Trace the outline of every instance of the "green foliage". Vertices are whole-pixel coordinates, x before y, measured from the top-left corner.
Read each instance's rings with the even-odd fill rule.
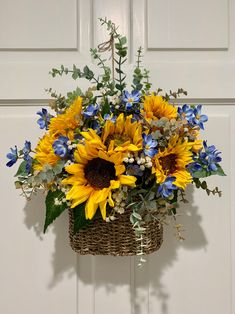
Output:
[[[92,221],[93,220],[86,219],[85,214],[85,203],[83,203],[77,206],[73,209],[74,221],[74,229],[73,231],[75,235],[80,229],[84,228],[89,225]]]
[[[23,178],[28,176],[28,174],[26,170],[27,161],[26,163],[26,161],[22,161],[21,164],[20,164],[18,169],[15,175],[15,177],[21,177]]]
[[[215,171],[208,171],[207,169],[203,168],[200,170],[193,173],[193,177],[196,178],[203,178],[208,177],[212,175],[226,176],[226,175],[223,170],[221,166],[219,164],[215,165],[217,166],[217,170]]]
[[[65,197],[65,195],[62,191],[58,190],[54,191],[49,190],[47,195],[46,198],[46,215],[44,227],[44,233],[45,233],[48,227],[56,218],[60,216],[63,211],[68,207],[67,203],[62,201]],[[57,205],[56,199],[61,202]]]
[[[213,195],[219,194],[217,195],[220,197],[222,196],[222,192],[217,188],[219,187],[216,187],[212,190],[210,190],[208,186],[206,181],[200,181],[200,179],[198,178],[193,178],[193,181],[196,187],[205,190],[208,195],[212,194]]]

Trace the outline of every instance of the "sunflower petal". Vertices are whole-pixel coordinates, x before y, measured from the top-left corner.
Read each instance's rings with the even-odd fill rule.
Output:
[[[119,178],[120,183],[123,185],[128,185],[134,187],[135,187],[135,183],[137,178],[133,176],[124,175],[120,175]]]
[[[87,202],[86,201],[85,211],[86,219],[92,219],[94,216],[96,212],[98,207],[98,203],[95,203],[95,200],[97,191],[93,191],[90,195],[90,196]]]
[[[99,207],[102,215],[103,220],[107,219],[106,218],[106,210],[107,200],[103,200],[105,201],[99,203]]]

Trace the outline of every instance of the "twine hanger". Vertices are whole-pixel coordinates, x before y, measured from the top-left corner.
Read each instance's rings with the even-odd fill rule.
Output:
[[[112,69],[112,79],[114,82],[114,34],[112,33],[109,40],[98,45],[98,51],[102,53],[107,51],[111,51],[111,55]]]

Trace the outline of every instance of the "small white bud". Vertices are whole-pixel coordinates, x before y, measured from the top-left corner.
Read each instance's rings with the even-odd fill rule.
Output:
[[[127,186],[123,186],[122,188],[123,192],[127,192],[128,191],[128,187]]]
[[[110,222],[110,218],[108,217],[106,217],[106,222]]]
[[[145,170],[145,166],[144,165],[140,165],[140,170],[144,171]]]
[[[117,218],[115,216],[111,216],[109,217],[111,221],[113,221]]]
[[[134,158],[129,158],[128,162],[131,163],[135,162],[134,161]]]
[[[146,169],[147,168],[151,168],[152,166],[152,162],[149,162],[145,164]]]
[[[123,162],[128,163],[129,160],[126,156],[123,160]]]

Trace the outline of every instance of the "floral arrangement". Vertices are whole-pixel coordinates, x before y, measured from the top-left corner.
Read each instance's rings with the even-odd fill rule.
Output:
[[[146,222],[153,220],[163,224],[169,216],[175,218],[177,213],[177,204],[179,200],[185,202],[185,188],[190,184],[203,189],[209,194],[222,194],[217,187],[210,190],[203,178],[213,175],[225,175],[220,165],[221,157],[214,145],[208,145],[206,141],[200,140],[200,132],[209,118],[201,113],[202,105],[192,105],[174,106],[174,99],[187,93],[181,88],[176,92],[164,93],[161,89],[151,90],[152,85],[149,80],[149,71],[141,67],[142,49],[138,49],[136,66],[133,71],[133,79],[131,87],[127,85],[123,66],[127,59],[127,38],[120,35],[116,26],[108,19],[100,19],[102,25],[106,26],[110,39],[96,48],[89,50],[101,73],[97,77],[87,65],[81,70],[74,65],[71,70],[62,65],[60,69],[52,69],[51,73],[52,77],[72,74],[72,79],[84,78],[90,82],[90,87],[83,93],[79,87],[65,96],[59,95],[50,89],[48,91],[54,100],[49,103],[54,113],[44,108],[38,112],[38,125],[46,131],[33,150],[29,141],[25,141],[24,147],[20,150],[15,146],[7,156],[9,167],[21,160],[16,176],[16,188],[22,189],[23,195],[30,199],[31,195],[39,189],[46,191],[46,214],[44,230],[64,211],[69,208],[74,210],[75,219],[74,232],[86,227],[98,217],[111,224],[115,221],[117,216],[129,211],[131,223],[138,239],[144,231]],[[110,51],[111,61],[102,58],[102,52],[105,56]],[[180,224],[176,224],[178,234],[181,239]]]

